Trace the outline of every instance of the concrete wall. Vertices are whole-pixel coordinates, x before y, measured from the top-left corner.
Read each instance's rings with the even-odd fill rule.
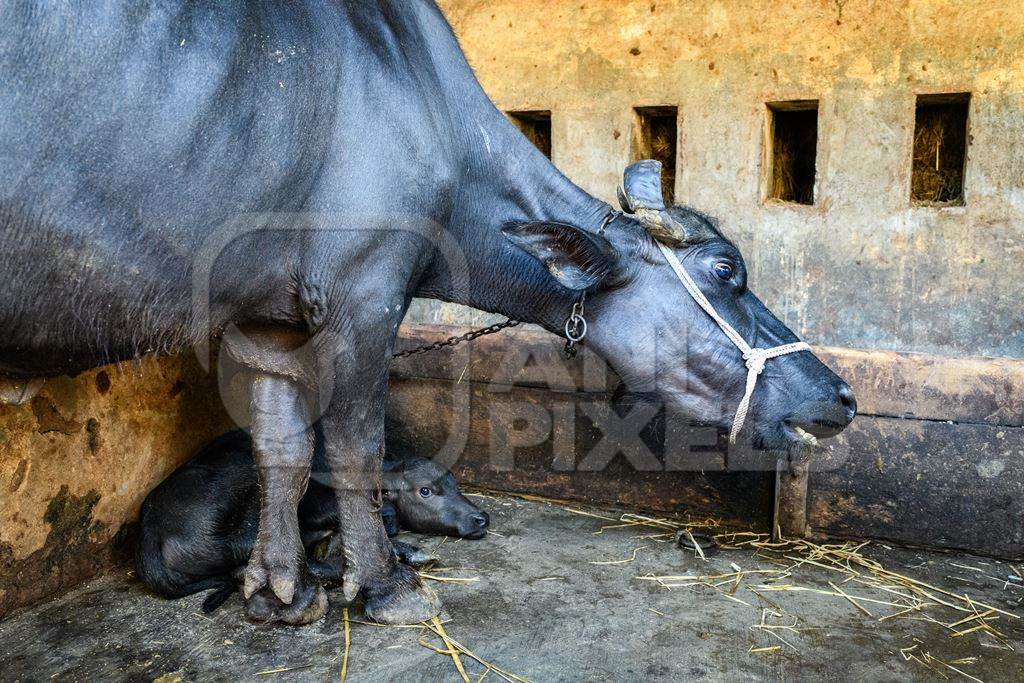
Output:
[[[634,106],[672,105],[680,111],[676,198],[721,218],[726,233],[738,242],[750,265],[752,286],[799,334],[814,343],[956,355],[1022,356],[1024,352],[1024,279],[1020,275],[1024,239],[1024,4],[1019,0],[911,0],[687,1],[643,0],[441,0],[442,4],[487,92],[503,110],[552,110],[553,162],[583,187],[611,202],[621,171],[630,160]],[[965,207],[912,207],[908,198],[916,94],[971,92]],[[761,177],[767,101],[819,99],[816,205],[778,205],[761,201]],[[413,318],[434,323],[483,319],[432,303],[415,308]]]

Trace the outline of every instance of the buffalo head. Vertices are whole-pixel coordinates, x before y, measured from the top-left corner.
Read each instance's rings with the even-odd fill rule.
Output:
[[[419,457],[414,457],[391,462],[386,460],[385,466],[382,515],[390,536],[398,532],[399,527],[418,533],[478,539],[485,536],[489,523],[489,515],[474,504],[460,491],[454,474],[432,460]]]
[[[586,341],[615,368],[631,392],[657,396],[673,413],[726,431],[732,428],[749,379],[749,366],[737,344],[765,350],[798,342],[796,335],[774,316],[748,287],[748,271],[738,248],[721,233],[715,221],[700,212],[681,206],[666,207],[660,192],[660,163],[645,160],[628,167],[619,196],[622,211],[606,220],[600,235],[562,223],[516,223],[505,226],[506,237],[543,263],[552,277],[577,296],[585,292],[585,315],[590,330]],[[765,360],[750,400],[740,438],[757,449],[780,451],[841,432],[857,413],[852,389],[806,349]],[[719,318],[741,338],[737,343],[685,287],[683,278],[690,279]],[[668,260],[672,259],[686,272],[679,276]]]

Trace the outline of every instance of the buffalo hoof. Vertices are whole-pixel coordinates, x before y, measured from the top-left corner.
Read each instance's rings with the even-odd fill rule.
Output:
[[[365,613],[370,619],[383,624],[414,624],[426,621],[439,614],[441,609],[441,602],[432,590],[421,583],[414,570],[405,565],[397,564],[388,577],[366,587],[364,591],[365,599]]]
[[[261,589],[245,601],[245,612],[248,619],[258,622],[281,622],[294,625],[302,625],[311,623],[320,619],[327,613],[329,606],[327,595],[322,586],[315,582],[295,591],[291,604],[285,604],[273,593],[267,589]]]
[[[277,538],[268,538],[268,543],[262,543],[259,536],[243,573],[243,597],[247,600],[260,591],[268,590],[284,605],[291,605],[300,593],[304,593],[307,601],[315,595],[313,587],[317,582],[310,573],[307,565],[305,551],[297,539],[291,540],[290,534],[286,533]]]

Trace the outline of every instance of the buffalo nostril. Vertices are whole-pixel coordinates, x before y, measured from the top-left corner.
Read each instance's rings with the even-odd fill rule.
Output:
[[[844,382],[839,384],[838,393],[839,401],[845,410],[848,421],[852,421],[857,412],[857,402],[852,388]]]
[[[489,516],[483,512],[475,515],[471,518],[474,525],[479,528],[486,528],[489,524]]]

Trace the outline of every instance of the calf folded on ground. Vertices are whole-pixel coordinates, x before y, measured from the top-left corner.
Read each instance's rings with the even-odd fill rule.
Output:
[[[168,598],[177,598],[214,588],[203,609],[210,612],[222,604],[238,586],[256,540],[260,500],[259,482],[249,435],[239,429],[217,438],[155,488],[142,504],[136,566],[139,577],[154,592]],[[477,539],[485,535],[490,517],[459,492],[455,478],[448,470],[423,457],[384,460],[382,518],[389,536],[394,536],[401,528],[420,533]],[[330,487],[321,434],[317,429],[310,483],[299,505],[299,523],[311,573],[323,583],[341,581],[343,560],[329,550],[324,558],[313,550],[338,529],[337,497]],[[430,557],[412,545],[394,540],[395,554],[409,565],[425,562]],[[258,604],[247,604],[247,611],[258,611]],[[327,546],[339,546],[332,537]]]

